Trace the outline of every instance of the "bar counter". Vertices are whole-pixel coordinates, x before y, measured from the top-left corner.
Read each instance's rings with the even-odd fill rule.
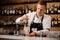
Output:
[[[60,40],[60,38],[54,38],[42,37],[30,37],[19,35],[20,36],[10,35],[0,35],[0,40]]]

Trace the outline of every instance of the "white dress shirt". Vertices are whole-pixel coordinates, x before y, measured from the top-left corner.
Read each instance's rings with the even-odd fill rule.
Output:
[[[33,21],[33,22],[37,23],[41,23],[41,20],[42,16],[38,18],[37,18],[36,14]]]
[[[28,20],[28,26],[26,26],[26,24],[24,25],[24,32],[25,32],[25,34],[28,34],[30,32],[30,26],[34,17],[35,16],[34,22],[38,23],[39,22],[40,23],[41,22],[41,17],[39,19],[35,15],[36,14],[36,12],[33,12],[33,13],[28,13],[27,15],[29,16],[29,20]],[[44,14],[43,22],[42,23],[43,23],[43,30],[46,35],[49,31],[48,29],[50,29],[51,26],[51,17],[45,14]],[[20,21],[20,17],[16,19],[16,24],[21,24],[27,21],[27,20],[23,20],[22,22]],[[35,31],[37,35],[40,35],[41,30],[40,31]],[[49,28],[47,29],[47,28]]]

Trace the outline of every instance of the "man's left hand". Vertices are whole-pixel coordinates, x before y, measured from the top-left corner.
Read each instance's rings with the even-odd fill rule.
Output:
[[[27,34],[25,35],[30,37],[35,36],[36,32],[33,32],[29,34]]]

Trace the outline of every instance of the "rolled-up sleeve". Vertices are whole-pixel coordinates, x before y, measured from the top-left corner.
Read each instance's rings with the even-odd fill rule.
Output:
[[[17,18],[15,22],[16,24],[20,24],[21,22],[20,23],[20,18]]]
[[[21,21],[20,18],[20,17],[16,19],[15,23],[18,24],[23,24],[26,20]],[[30,16],[32,14],[24,14]],[[24,15],[23,14],[23,16],[24,16]]]

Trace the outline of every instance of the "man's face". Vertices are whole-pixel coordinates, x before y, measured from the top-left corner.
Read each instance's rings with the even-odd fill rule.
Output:
[[[43,13],[45,9],[45,5],[43,5],[37,4],[37,8],[36,12],[39,14],[42,14]]]

